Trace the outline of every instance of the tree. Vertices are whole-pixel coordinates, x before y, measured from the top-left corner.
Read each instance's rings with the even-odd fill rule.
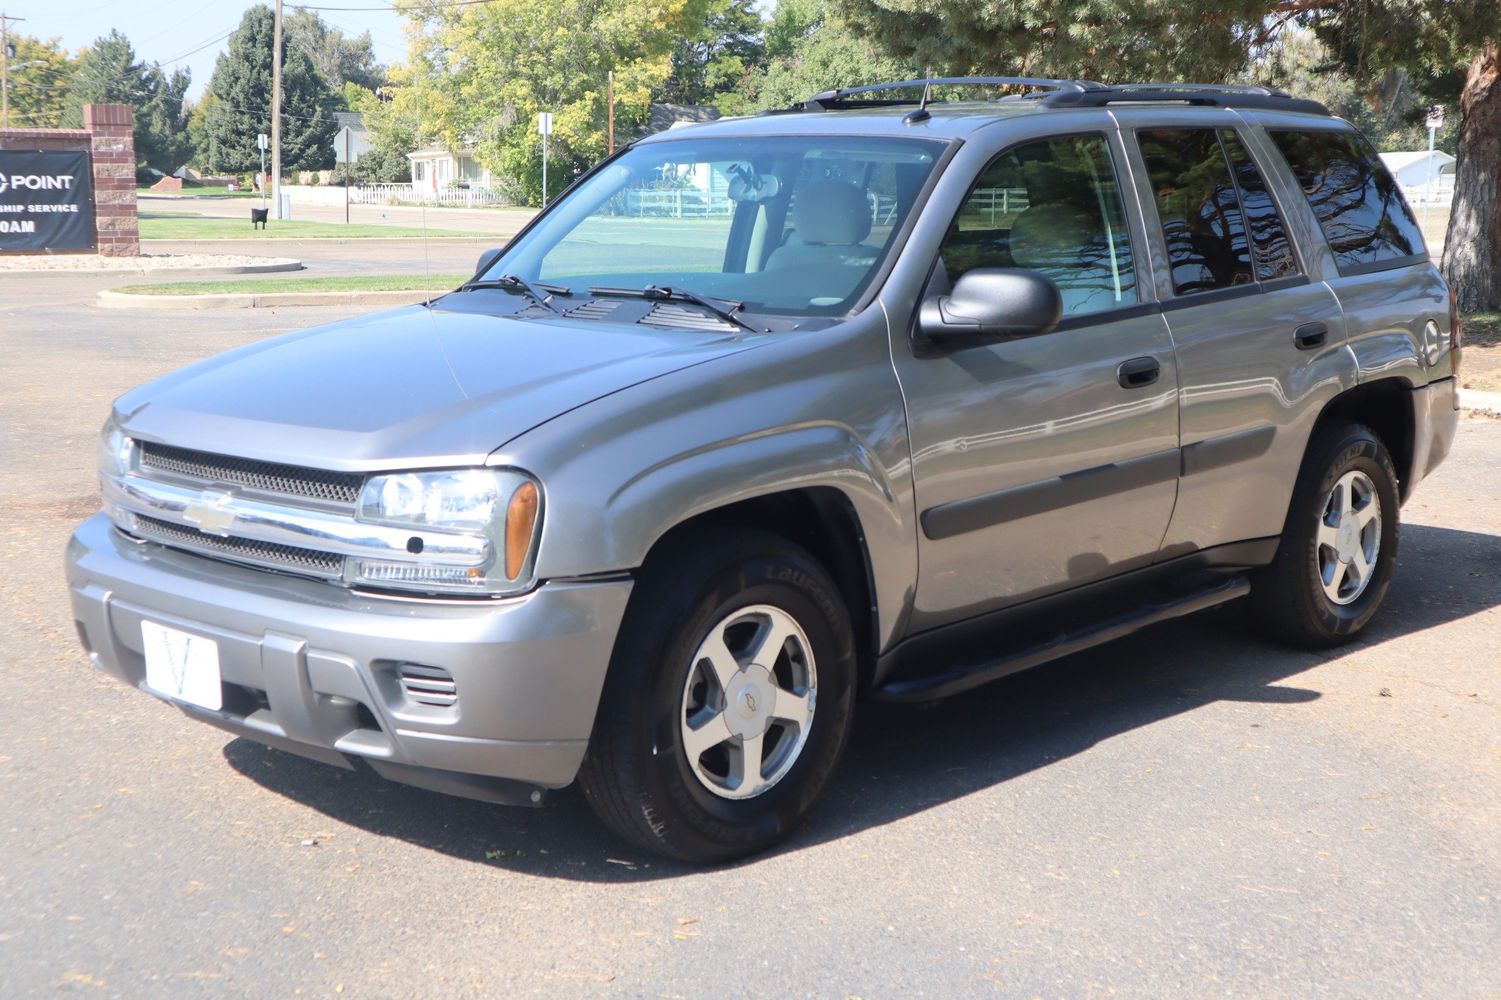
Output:
[[[1364,86],[1342,67],[1328,47],[1309,29],[1295,27],[1282,33],[1273,49],[1253,62],[1242,81],[1273,84],[1297,95],[1320,101],[1338,116],[1350,121],[1383,152],[1424,148],[1428,140],[1424,121],[1429,102],[1425,95],[1433,87],[1404,68],[1389,69]],[[1436,148],[1454,153],[1458,137],[1458,116],[1451,116],[1437,135]]]
[[[628,135],[647,119],[652,94],[671,76],[673,49],[678,38],[696,36],[702,26],[710,0],[559,0],[555,3],[536,3],[531,0],[497,0],[483,4],[410,6],[412,45],[406,74],[395,84],[396,100],[417,120],[419,137],[454,149],[474,147],[478,160],[494,173],[513,180],[519,196],[535,204],[541,194],[541,151],[535,116],[545,109],[555,116],[549,147],[552,192],[606,153],[606,73],[614,70],[617,135]]]
[[[894,55],[940,71],[984,71],[1087,78],[1223,81],[1230,78],[1276,44],[1285,28],[1295,24],[1313,30],[1352,79],[1364,82],[1367,95],[1394,70],[1404,70],[1427,97],[1458,85],[1460,115],[1456,188],[1442,268],[1466,310],[1501,309],[1501,201],[1497,197],[1496,153],[1501,151],[1501,104],[1497,44],[1501,39],[1501,5],[1494,0],[1142,0],[1126,10],[1094,0],[1014,0],[1006,4],[977,4],[970,0],[835,0],[848,19]]]
[[[175,171],[192,156],[183,101],[192,79],[187,68],[166,73],[158,63],[139,62],[128,38],[115,29],[81,53],[66,96],[61,120],[64,128],[83,128],[83,105],[114,102],[129,105],[133,108],[135,146],[138,175],[151,169],[167,175]]]
[[[10,123],[12,127],[31,128],[59,127],[65,109],[68,81],[77,66],[75,61],[62,46],[59,38],[40,39],[25,35],[10,34],[10,39],[17,51],[10,61],[11,67],[9,85]]]
[[[341,92],[346,83],[353,83],[371,91],[385,81],[385,70],[375,59],[370,33],[366,31],[352,38],[323,21],[316,12],[304,9],[292,9],[284,17],[283,33],[290,49],[299,49],[308,56],[318,74],[330,90],[336,93]]]
[[[786,0],[778,5],[766,32],[765,48],[768,59],[766,66],[748,75],[737,90],[718,99],[719,110],[727,114],[742,114],[773,107],[784,107],[831,88],[907,78],[915,73],[911,65],[885,55],[870,40],[856,35],[841,16],[831,10],[826,0]]]
[[[360,113],[369,134],[371,148],[357,159],[353,173],[356,180],[364,182],[405,182],[411,179],[410,162],[405,155],[418,148],[418,129],[419,117],[416,111],[416,91],[410,86],[382,88],[393,90],[392,100],[383,100],[373,91],[346,84],[345,91],[346,101],[351,109]],[[410,77],[405,67],[394,67],[391,79],[405,83]]]
[[[228,50],[219,56],[204,101],[204,117],[201,131],[205,144],[199,151],[215,169],[239,172],[259,170],[260,156],[255,136],[271,132],[273,14],[270,8],[259,4],[247,9],[237,30],[230,36]],[[332,142],[338,126],[331,110],[337,99],[317,73],[308,54],[283,38],[281,157],[283,169],[317,170],[332,167],[335,158]]]
[[[1501,52],[1493,41],[1477,54],[1466,69],[1464,86],[1460,96],[1461,117],[1454,199],[1442,263],[1445,275],[1458,292],[1459,305],[1467,312],[1501,309],[1501,201],[1498,197],[1498,166],[1501,162]]]
[[[762,18],[756,11],[753,0],[716,0],[700,30],[677,40],[672,52],[672,73],[657,95],[661,101],[692,105],[709,103],[714,97],[739,85],[751,71],[762,64],[764,51]]]

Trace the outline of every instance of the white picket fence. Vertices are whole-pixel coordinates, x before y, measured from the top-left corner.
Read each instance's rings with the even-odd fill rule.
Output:
[[[512,200],[499,191],[477,187],[464,189],[447,187],[434,191],[430,188],[409,183],[380,183],[356,186],[349,189],[349,201],[353,204],[376,205],[420,205],[454,207],[504,206],[514,204]],[[283,185],[283,192],[292,196],[293,204],[344,205],[345,189],[338,185]]]
[[[1444,173],[1434,178],[1431,184],[1418,184],[1402,185],[1404,194],[1409,203],[1414,206],[1427,205],[1447,207],[1452,203],[1455,177],[1453,173]]]
[[[734,214],[737,203],[721,192],[706,192],[696,189],[652,190],[631,189],[617,195],[610,204],[616,215],[645,217],[696,218],[728,217]],[[873,224],[889,223],[894,219],[897,206],[895,197],[866,194],[871,206]]]

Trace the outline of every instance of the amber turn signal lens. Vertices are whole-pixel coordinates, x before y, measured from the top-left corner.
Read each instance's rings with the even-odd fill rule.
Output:
[[[505,547],[505,572],[508,579],[515,580],[520,576],[530,549],[537,517],[539,502],[538,490],[534,484],[527,482],[518,487],[509,502],[506,518]]]

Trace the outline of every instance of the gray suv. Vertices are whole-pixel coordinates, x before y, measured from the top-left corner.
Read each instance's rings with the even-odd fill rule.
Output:
[[[534,804],[577,779],[603,821],[636,844],[691,862],[716,862],[761,849],[795,828],[836,767],[859,699],[936,700],[1171,618],[1248,596],[1273,631],[1296,643],[1327,647],[1359,635],[1380,606],[1394,573],[1400,504],[1447,453],[1457,426],[1458,315],[1402,194],[1365,139],[1318,104],[1262,88],[1136,86],[1010,78],[964,78],[828,92],[786,111],[675,130],[635,143],[595,166],[460,288],[429,302],[267,340],[193,365],[120,397],[100,439],[103,512],[79,526],[66,555],[77,632],[96,666],[228,732],[341,767],[366,766],[395,781],[496,802]],[[934,101],[932,88],[1020,88],[985,101]]]

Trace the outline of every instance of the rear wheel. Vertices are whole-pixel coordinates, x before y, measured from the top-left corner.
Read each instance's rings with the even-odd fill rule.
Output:
[[[728,535],[701,535],[654,557],[642,573],[620,633],[580,782],[589,801],[606,825],[641,846],[694,864],[724,861],[761,850],[792,830],[812,805],[842,752],[852,717],[856,670],[849,616],[827,571],[808,553],[776,535],[737,531]]]
[[[1282,638],[1297,645],[1320,648],[1338,645],[1358,636],[1378,610],[1393,578],[1398,541],[1399,500],[1395,468],[1382,442],[1367,426],[1345,423],[1322,432],[1311,444],[1298,480],[1276,559],[1257,578],[1252,595],[1265,623]]]

